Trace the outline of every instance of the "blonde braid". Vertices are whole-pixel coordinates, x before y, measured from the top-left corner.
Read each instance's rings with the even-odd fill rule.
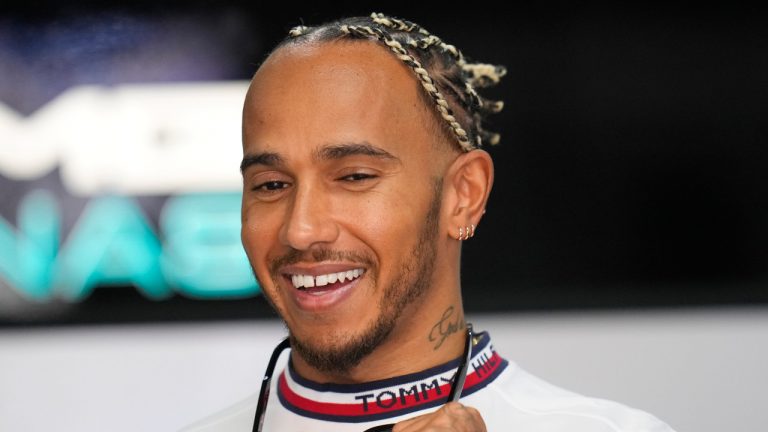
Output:
[[[308,29],[308,27],[301,25],[293,27],[289,32],[290,37],[297,37],[302,35],[305,34]]]
[[[486,87],[497,84],[502,77],[506,75],[507,71],[503,66],[499,66],[481,63],[475,63],[473,64],[467,64],[463,65],[463,69],[467,72],[473,85],[479,87]]]
[[[485,102],[480,97],[472,85],[468,82],[466,82],[464,91],[470,98],[471,103],[478,108],[482,108]]]
[[[454,46],[449,44],[444,43],[441,39],[433,35],[424,28],[414,23],[408,21],[386,16],[381,13],[372,13],[370,16],[374,22],[383,26],[391,28],[398,31],[411,32],[415,31],[427,37],[420,41],[427,41],[425,45],[418,47],[425,49],[432,45],[439,45],[445,51],[449,52],[456,58],[460,65],[464,64],[463,54]]]
[[[408,53],[406,49],[396,40],[380,29],[367,26],[357,26],[343,25],[339,28],[343,33],[365,37],[374,37],[382,42],[402,61],[414,70],[422,86],[435,102],[436,108],[444,120],[449,124],[455,135],[462,149],[466,151],[471,151],[474,147],[470,142],[467,133],[456,119],[448,103],[442,94],[435,85],[427,70],[421,64],[421,63]]]
[[[417,31],[419,33],[429,36],[430,34],[427,30],[417,24],[392,17],[388,17],[381,13],[377,13],[373,12],[370,16],[374,22],[383,26],[391,28],[395,30],[409,32]]]
[[[440,45],[443,50],[453,55],[456,59],[458,65],[463,67],[466,63],[463,54],[453,45],[442,42],[441,41]]]
[[[443,42],[437,37],[433,35],[430,35],[420,39],[415,39],[409,38],[409,45],[413,46],[413,47],[425,50],[434,45],[438,45]]]

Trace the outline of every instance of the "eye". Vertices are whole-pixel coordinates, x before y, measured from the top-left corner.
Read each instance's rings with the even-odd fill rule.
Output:
[[[289,183],[281,181],[277,181],[273,180],[274,181],[269,181],[261,183],[257,185],[252,188],[253,191],[270,192],[278,191],[285,188],[289,186]]]
[[[353,174],[346,175],[340,178],[339,180],[351,182],[357,182],[375,178],[377,177],[376,175],[365,173],[351,173]]]

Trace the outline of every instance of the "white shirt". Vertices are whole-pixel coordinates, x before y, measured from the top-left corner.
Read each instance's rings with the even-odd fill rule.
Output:
[[[561,389],[533,376],[515,364],[500,357],[495,350],[487,333],[480,333],[473,349],[461,400],[462,404],[478,409],[489,431],[542,432],[674,432],[669,426],[647,413],[610,401],[586,397]],[[273,381],[263,428],[263,432],[327,432],[360,432],[375,425],[393,423],[436,410],[445,403],[459,360],[454,361],[420,372],[363,384],[319,384],[300,377],[289,364]],[[186,428],[183,432],[244,432],[252,430],[258,395],[254,394],[244,401]]]

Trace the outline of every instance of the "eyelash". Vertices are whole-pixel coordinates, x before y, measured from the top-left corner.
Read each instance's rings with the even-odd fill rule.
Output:
[[[354,173],[347,175],[340,178],[339,180],[347,181],[356,182],[372,179],[377,177],[376,175],[365,173]]]
[[[273,193],[285,188],[288,183],[286,182],[275,180],[271,180],[273,181],[268,181],[255,186],[251,189],[254,191],[261,191],[269,193]],[[269,187],[277,184],[281,186],[273,189]]]

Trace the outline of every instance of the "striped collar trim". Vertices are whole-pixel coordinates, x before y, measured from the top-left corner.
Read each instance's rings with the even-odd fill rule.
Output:
[[[442,365],[412,374],[361,384],[319,384],[300,377],[290,365],[280,375],[277,386],[278,399],[285,408],[301,416],[328,421],[354,423],[374,421],[391,418],[442,405],[447,402],[447,397],[460,360],[457,359]],[[485,387],[497,377],[507,366],[508,362],[500,357],[495,351],[487,332],[477,334],[481,342],[473,347],[462,396],[467,396]]]

